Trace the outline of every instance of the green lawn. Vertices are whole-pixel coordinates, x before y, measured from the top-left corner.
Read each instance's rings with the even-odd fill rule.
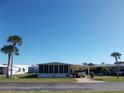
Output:
[[[63,82],[67,83],[72,82],[76,82],[76,80],[72,78],[37,78],[36,75],[29,75],[23,76],[25,75],[21,76],[17,76],[18,78],[17,79],[9,78],[9,79],[4,77],[0,77],[0,82],[33,82],[48,83],[53,83],[51,82],[56,83],[57,83],[61,82],[59,83]],[[124,76],[119,78],[118,80],[116,76],[95,76],[95,78],[94,79],[99,81],[112,82],[124,82]]]
[[[37,74],[31,74],[27,75],[19,75],[13,76],[18,78],[14,79],[16,78],[10,78],[0,77],[0,82],[35,82],[38,83],[36,82],[43,83],[60,83],[58,82],[62,83],[61,82],[67,83],[71,82],[75,82],[77,81],[72,78],[37,78]]]
[[[20,78],[16,79],[10,78],[0,78],[0,82],[33,82],[46,83],[50,83],[54,82],[52,83],[63,82],[67,83],[72,82],[77,82],[72,78]]]
[[[31,91],[29,92],[25,91],[27,92],[21,91],[16,91],[18,92],[14,91],[16,92],[12,91],[6,91],[4,92],[0,92],[1,93],[124,93],[124,92],[118,92],[120,91],[116,92],[98,92],[100,91],[94,92],[89,92],[91,91],[87,92],[89,91],[83,91],[82,92],[80,91],[81,92],[77,91],[73,92],[75,91],[71,92],[73,91],[69,91],[57,92],[59,91],[55,92],[55,91],[53,92],[49,92],[45,91],[47,92],[43,91],[45,92],[39,91]]]
[[[97,76],[93,79],[98,80],[108,82],[124,82],[124,76],[119,78],[118,80],[116,76]]]

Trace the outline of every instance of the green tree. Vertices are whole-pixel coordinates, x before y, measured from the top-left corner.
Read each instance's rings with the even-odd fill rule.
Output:
[[[104,66],[102,69],[102,73],[105,75],[110,75],[110,71],[108,67]]]
[[[9,73],[10,69],[10,65],[11,61],[10,63],[12,53],[16,54],[14,55],[19,55],[18,51],[20,51],[15,47],[12,46],[14,45],[6,45],[2,48],[1,49],[1,50],[3,53],[8,54],[8,59],[7,70],[6,77],[9,78],[10,77]]]
[[[89,63],[88,66],[94,66],[96,64],[93,63]]]
[[[22,38],[20,36],[16,35],[12,35],[11,37],[10,35],[7,41],[11,44],[12,44],[13,47],[16,47],[17,45],[21,46],[23,41],[22,42]],[[11,57],[11,78],[13,74],[12,72],[13,62],[14,56],[14,52],[13,50]]]
[[[84,63],[81,64],[84,65],[86,65],[84,66],[88,65],[85,61]]]
[[[115,58],[116,63],[116,67],[117,71],[116,70],[117,76],[118,79],[119,77],[119,70],[118,59],[120,59],[121,55],[122,54],[118,52],[114,52],[110,55]]]

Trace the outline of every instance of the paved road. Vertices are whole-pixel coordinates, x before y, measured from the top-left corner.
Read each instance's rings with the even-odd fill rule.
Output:
[[[38,90],[43,91],[61,91],[65,90],[66,92],[66,90],[77,91],[88,91],[86,90],[91,91],[124,91],[124,83],[0,83],[0,91],[16,90],[17,91],[40,91]]]

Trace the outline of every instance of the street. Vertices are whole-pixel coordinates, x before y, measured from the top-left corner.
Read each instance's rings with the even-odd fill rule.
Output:
[[[120,83],[122,82],[118,83],[0,83],[0,91],[68,91],[66,90],[71,91],[124,91],[124,83]]]

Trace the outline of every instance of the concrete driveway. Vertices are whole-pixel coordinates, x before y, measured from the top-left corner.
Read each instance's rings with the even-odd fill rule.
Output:
[[[11,90],[20,91],[40,91],[38,90],[43,91],[64,91],[68,90],[73,91],[124,91],[124,83],[0,83],[0,91],[6,91],[10,90],[13,91]]]
[[[74,78],[77,82],[78,83],[104,83],[104,81],[98,81],[88,78]]]

